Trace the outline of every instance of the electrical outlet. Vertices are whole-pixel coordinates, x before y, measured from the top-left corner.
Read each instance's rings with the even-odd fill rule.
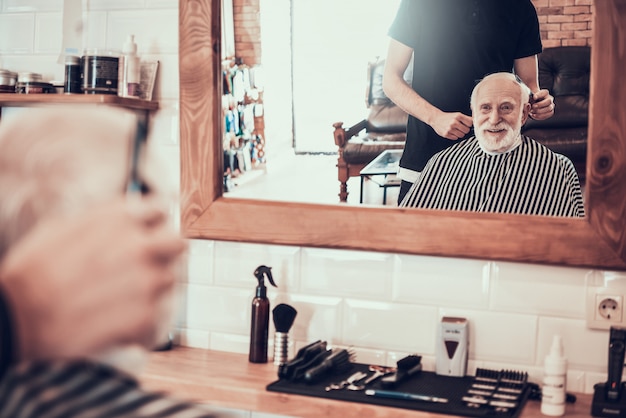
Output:
[[[594,329],[608,329],[612,326],[624,325],[623,321],[624,317],[624,297],[616,292],[615,289],[611,289],[600,287],[589,287],[587,290],[587,327]]]
[[[595,319],[599,321],[605,320],[611,322],[615,322],[622,323],[622,300],[621,296],[617,296],[598,294],[596,297],[596,304],[597,310]]]

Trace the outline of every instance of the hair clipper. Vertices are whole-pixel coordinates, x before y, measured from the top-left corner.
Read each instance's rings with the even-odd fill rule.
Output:
[[[620,399],[621,393],[621,385],[626,349],[626,328],[616,327],[610,327],[610,334],[608,360],[608,380],[606,386],[606,396],[608,400],[616,400]]]

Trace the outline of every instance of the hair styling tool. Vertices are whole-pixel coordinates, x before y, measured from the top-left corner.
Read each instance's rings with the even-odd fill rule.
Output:
[[[357,391],[366,389],[367,386],[375,381],[380,378],[396,372],[398,368],[392,367],[388,367],[376,365],[370,365],[369,370],[375,372],[365,380],[355,383],[351,384],[346,388],[349,390]]]
[[[318,354],[306,362],[303,362],[295,367],[292,374],[291,379],[293,381],[301,381],[305,379],[305,375],[308,370],[320,364],[332,354],[332,350],[327,350]]]
[[[308,383],[315,383],[328,374],[346,371],[352,367],[353,352],[343,349],[333,351],[329,356],[325,358],[319,363],[307,369],[304,374],[304,380]]]
[[[309,362],[319,354],[327,351],[327,345],[326,341],[317,340],[301,348],[293,359],[279,366],[278,371],[278,378],[283,379],[292,380],[295,375],[295,371],[304,364]]]
[[[381,390],[366,390],[365,393],[366,395],[370,396],[394,399],[407,400],[411,400],[427,402],[442,403],[448,403],[448,399],[426,395],[410,393],[393,391]]]
[[[341,381],[336,383],[332,383],[325,387],[325,391],[341,390],[359,381],[367,376],[366,372],[358,371]]]
[[[469,323],[466,318],[454,317],[443,317],[439,326],[436,349],[436,368],[435,372],[439,375],[460,377],[465,376],[467,368],[469,341],[468,342],[469,332]]]
[[[626,348],[626,328],[616,327],[610,327],[610,333],[608,363],[608,380],[606,386],[606,395],[608,400],[618,400],[621,395],[621,384]]]
[[[418,374],[422,370],[421,357],[420,355],[409,355],[397,361],[397,368],[396,372],[381,379],[381,384],[383,388],[395,388],[397,384],[411,376]]]
[[[273,321],[275,326],[274,343],[274,365],[280,365],[286,363],[288,359],[289,333],[297,314],[296,309],[285,303],[279,304],[272,310]]]

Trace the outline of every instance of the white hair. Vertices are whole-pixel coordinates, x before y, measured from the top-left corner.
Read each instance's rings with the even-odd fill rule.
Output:
[[[507,79],[511,81],[520,88],[521,100],[522,105],[529,102],[530,92],[531,94],[530,88],[522,81],[515,74],[506,72],[499,72],[497,73],[493,73],[486,76],[478,83],[476,85],[472,91],[470,99],[470,106],[473,110],[476,103],[476,99],[477,93],[481,86],[486,82],[490,80],[499,78],[503,79]]]
[[[0,128],[0,261],[11,246],[41,220],[56,216],[70,216],[123,193],[129,169],[131,139],[135,134],[136,119],[132,113],[119,109],[105,108],[94,105],[86,108],[65,107],[26,109],[3,118]],[[150,158],[150,164],[159,163]],[[154,188],[158,188],[158,184],[150,184]]]

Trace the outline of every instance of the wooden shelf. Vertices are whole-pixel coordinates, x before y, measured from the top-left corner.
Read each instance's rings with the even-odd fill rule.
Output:
[[[140,99],[120,97],[116,95],[102,94],[28,94],[6,93],[0,93],[0,107],[24,107],[36,105],[59,104],[103,104],[138,110],[154,110],[158,109],[158,101],[148,101]]]

